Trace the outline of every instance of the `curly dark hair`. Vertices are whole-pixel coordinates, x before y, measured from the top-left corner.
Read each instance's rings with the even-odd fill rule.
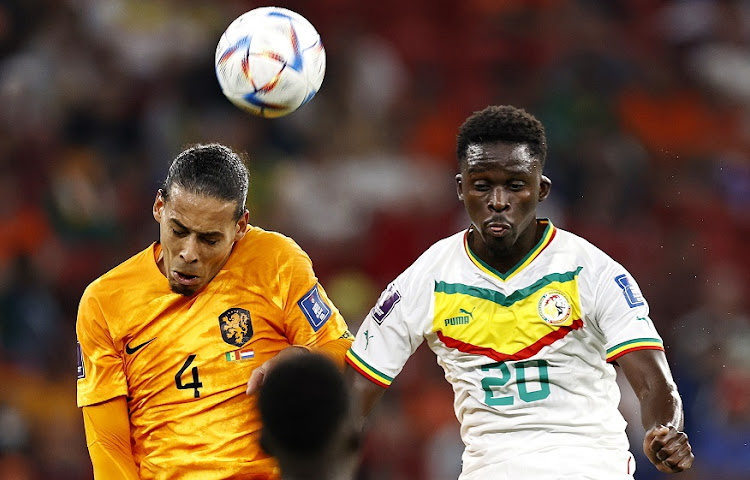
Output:
[[[286,358],[279,362],[266,378],[259,393],[258,404],[262,422],[261,445],[268,453],[275,455],[273,448],[278,447],[288,452],[304,457],[314,455],[325,449],[332,440],[338,428],[346,419],[350,408],[348,395],[343,377],[334,363],[328,358],[320,354],[310,353]]]
[[[173,160],[161,189],[163,198],[168,201],[172,186],[177,185],[193,193],[199,194],[236,202],[237,208],[235,215],[236,219],[240,218],[244,212],[249,184],[249,176],[247,168],[242,157],[228,147],[217,143],[193,145],[182,152]]]
[[[507,105],[490,106],[480,111],[474,112],[459,128],[456,151],[459,167],[462,167],[467,157],[467,150],[470,145],[500,142],[522,143],[529,146],[531,154],[539,160],[540,164],[544,166],[547,154],[547,142],[543,125],[539,120],[529,113],[522,109]]]

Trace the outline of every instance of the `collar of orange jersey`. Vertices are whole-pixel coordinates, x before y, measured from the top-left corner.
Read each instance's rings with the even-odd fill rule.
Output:
[[[480,259],[469,247],[468,238],[470,233],[474,227],[470,226],[464,234],[464,248],[470,260],[482,271],[502,281],[507,281],[527,266],[549,245],[556,234],[557,230],[550,220],[545,218],[536,220],[539,224],[545,225],[545,229],[540,240],[529,252],[523,259],[506,273],[501,273]]]

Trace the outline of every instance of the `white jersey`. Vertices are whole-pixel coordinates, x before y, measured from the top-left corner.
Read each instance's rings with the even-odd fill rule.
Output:
[[[481,261],[468,247],[466,230],[436,243],[389,285],[362,324],[347,357],[349,364],[375,383],[388,387],[423,340],[427,340],[455,393],[454,407],[465,446],[462,479],[535,478],[585,478],[609,479],[630,478],[635,468],[625,432],[626,423],[618,410],[620,395],[612,362],[625,353],[641,349],[663,349],[661,339],[648,316],[648,306],[631,276],[623,267],[584,239],[555,227],[547,220],[538,220],[547,226],[541,240],[520,263],[503,275]],[[513,469],[514,460],[520,468],[532,461],[536,469],[533,478]],[[587,462],[586,472],[579,470]]]

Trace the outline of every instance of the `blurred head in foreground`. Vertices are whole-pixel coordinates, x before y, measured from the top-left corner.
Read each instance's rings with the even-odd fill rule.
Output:
[[[268,375],[259,394],[259,406],[262,422],[261,445],[264,450],[278,459],[283,480],[353,480],[358,465],[359,433],[355,430],[350,413],[350,401],[342,373],[328,358],[318,354],[307,354],[294,356],[280,361]]]

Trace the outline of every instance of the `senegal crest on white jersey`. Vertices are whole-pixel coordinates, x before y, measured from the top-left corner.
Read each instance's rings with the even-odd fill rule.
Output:
[[[541,240],[517,266],[502,274],[478,259],[468,246],[468,230],[437,242],[387,287],[363,323],[347,358],[349,364],[375,383],[388,387],[420,344],[427,340],[455,393],[454,405],[466,447],[463,472],[516,455],[562,445],[612,449],[627,452],[628,442],[624,432],[625,423],[617,409],[620,398],[612,362],[625,353],[640,349],[663,349],[660,338],[648,316],[648,306],[631,276],[622,266],[582,238],[554,227],[548,220],[539,220],[546,227]]]
[[[582,327],[581,315],[578,298],[577,278],[580,268],[573,271],[545,276],[530,286],[507,295],[496,290],[440,281],[435,283],[433,329],[442,343],[468,353],[477,353],[496,360],[523,360],[536,354],[545,346]]]

